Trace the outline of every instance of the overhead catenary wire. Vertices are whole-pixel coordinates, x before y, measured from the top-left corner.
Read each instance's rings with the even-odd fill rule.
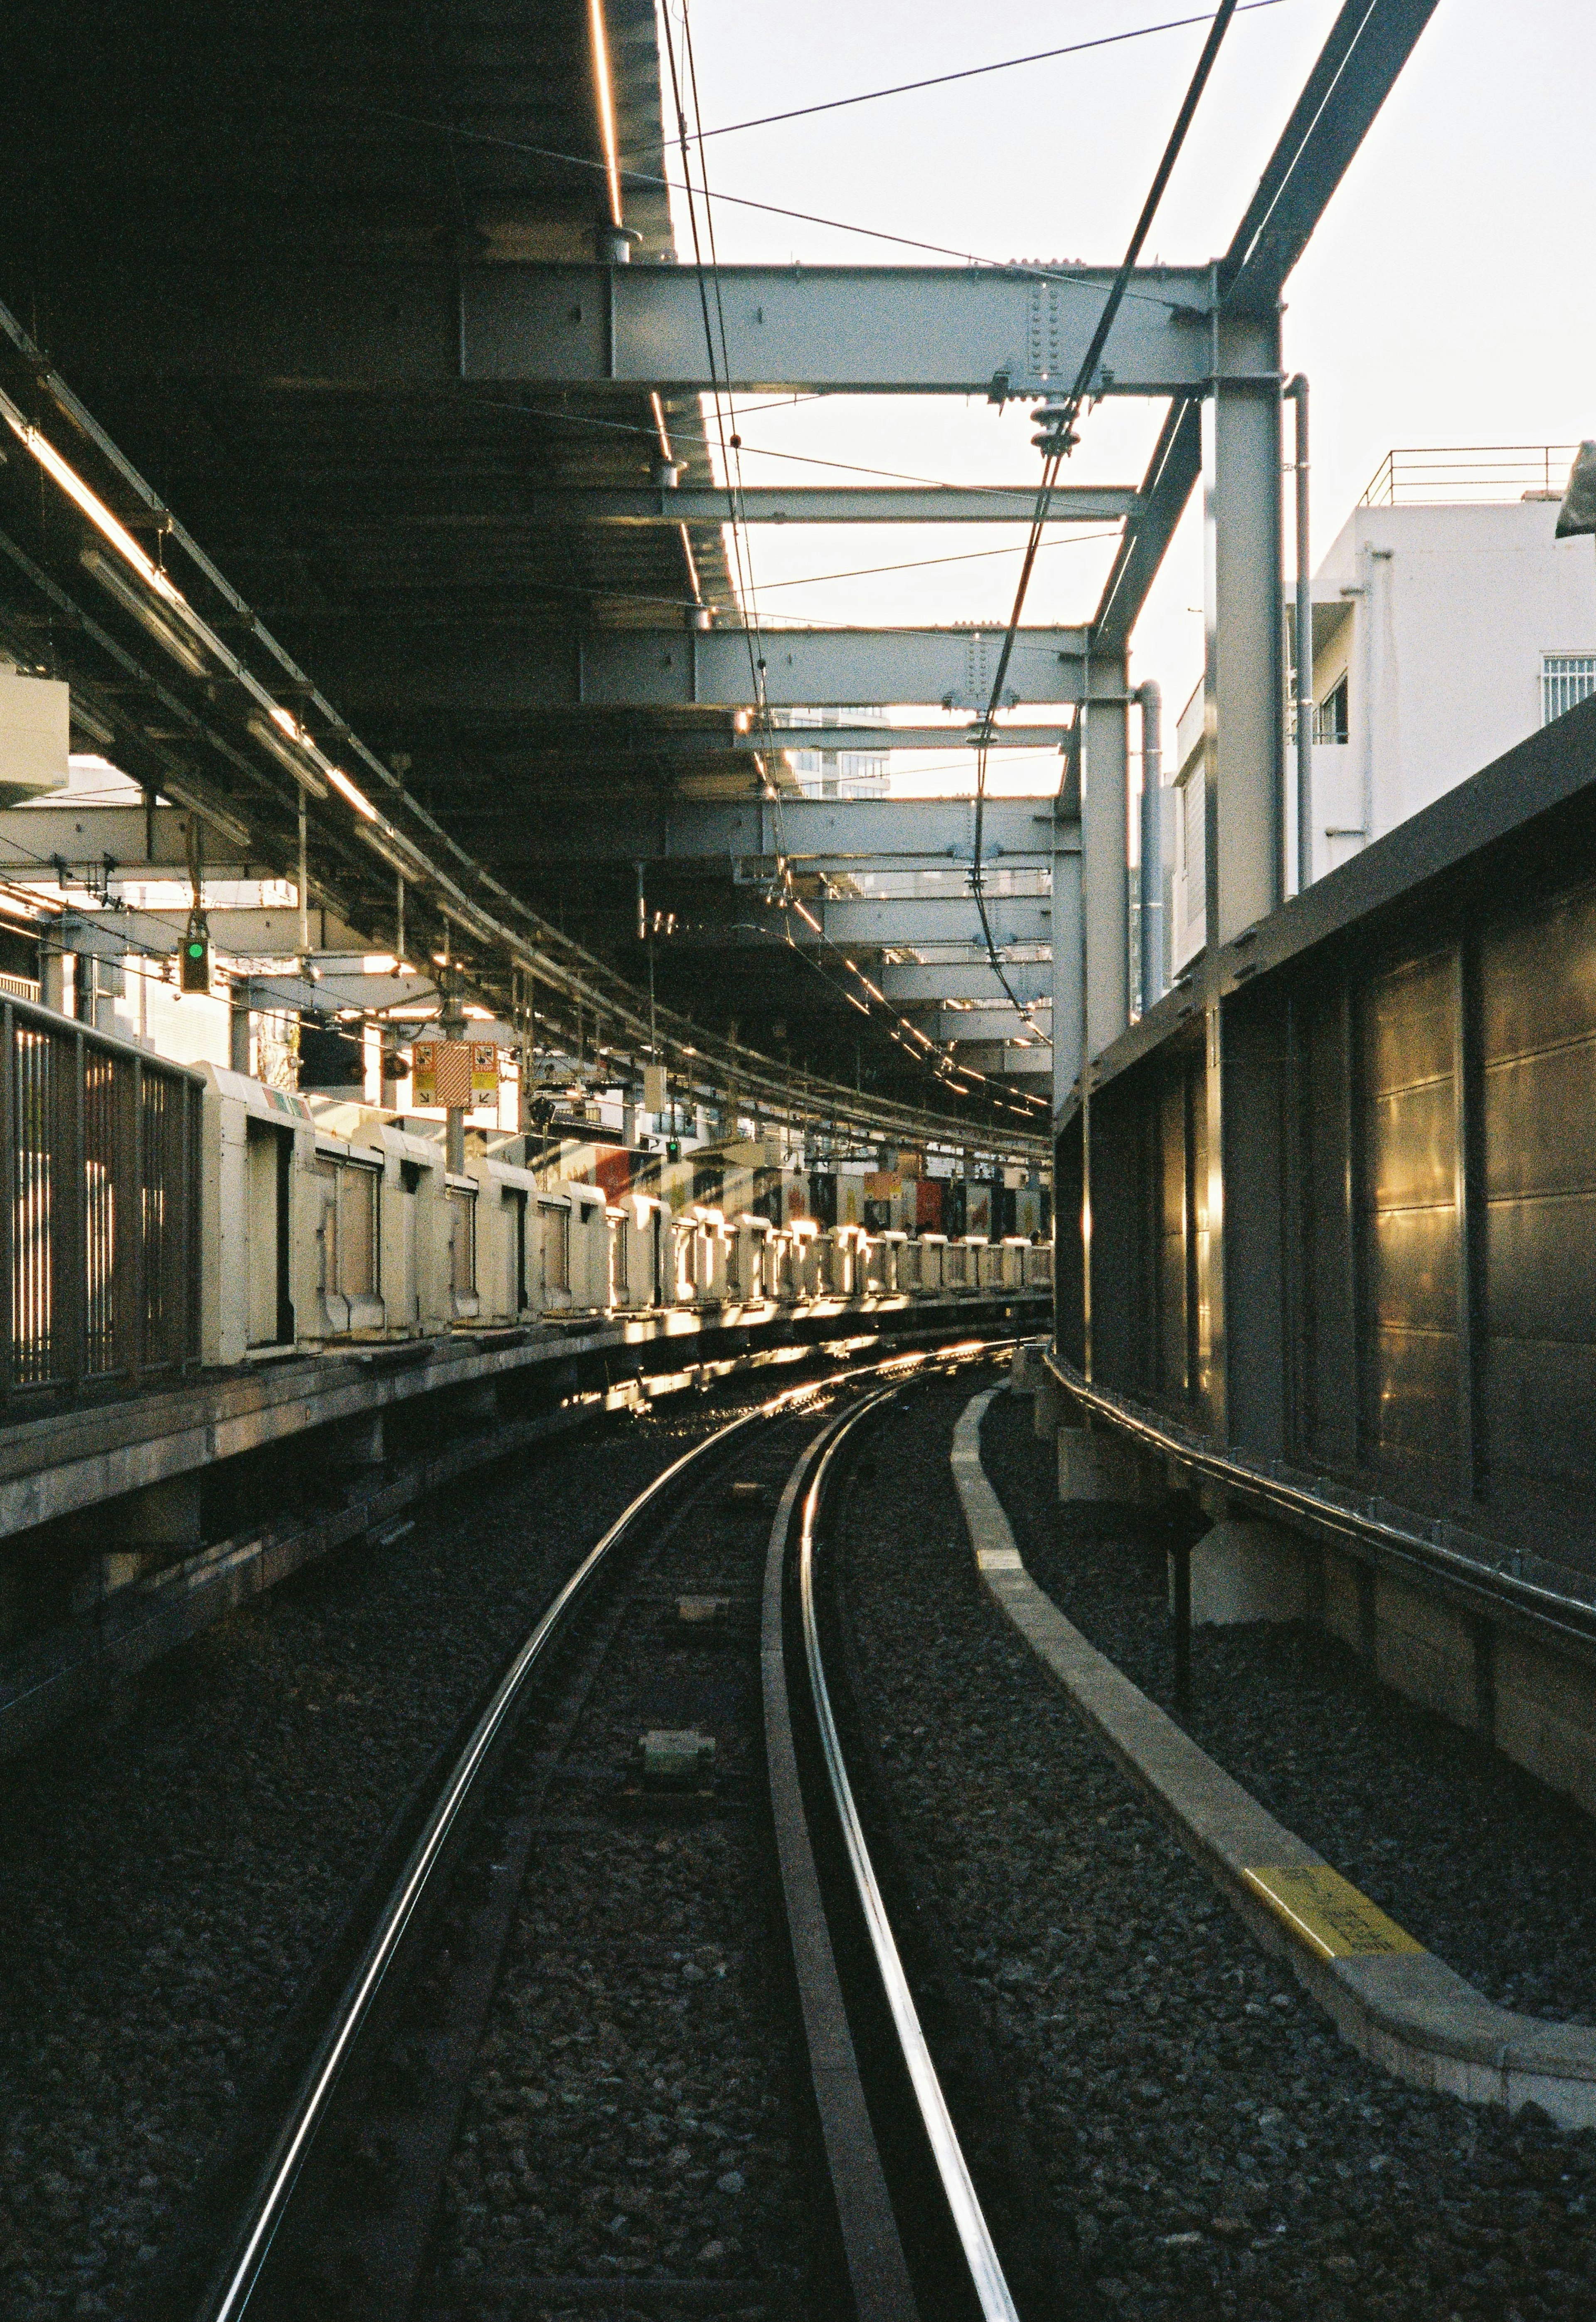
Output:
[[[892,85],[701,131],[701,138],[709,139],[773,125],[1054,60],[1211,22],[1211,11],[1134,28],[908,82]],[[1237,14],[1280,5],[1281,0],[1242,0]]]
[[[1029,261],[998,260],[983,254],[741,196],[718,191],[715,198],[723,203],[953,261],[960,265],[1008,273],[1089,292],[1095,287],[1075,269]],[[606,172],[606,162],[586,156],[347,97],[336,101],[349,109],[410,127],[570,167],[587,172]],[[621,183],[677,193],[690,191],[689,185],[646,171],[621,168]],[[1183,302],[1174,296],[1145,289],[1126,295],[1173,314]]]
[[[1237,0],[1221,0],[1128,243],[1073,381],[1062,401],[1044,406],[1047,432],[1043,476],[1026,549],[981,728],[989,734],[1001,705],[1004,683],[1019,630],[1025,602],[1059,471],[1076,443],[1075,423],[1091,388],[1137,261],[1237,5]],[[972,879],[978,910],[991,964],[1010,1000],[1019,1006],[997,955],[982,891],[981,856],[989,751],[983,741],[977,747],[977,778]],[[1079,717],[1088,718],[1090,704],[1084,700]]]

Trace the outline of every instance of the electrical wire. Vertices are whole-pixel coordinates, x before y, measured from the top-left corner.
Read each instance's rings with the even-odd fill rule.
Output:
[[[1052,497],[1060,469],[1076,443],[1075,424],[1090,389],[1138,259],[1237,5],[1237,0],[1221,0],[1122,261],[1070,390],[1060,404],[1050,401],[1043,407],[1045,427],[1044,471],[1023,564],[981,729],[989,734],[996,718]],[[984,741],[978,745],[975,824],[972,850],[974,894],[990,962],[1011,1001],[1020,1007],[999,960],[982,891],[981,856],[989,751]],[[1088,705],[1083,701],[1079,717],[1088,716]],[[1029,1010],[1019,1010],[1032,1022]]]
[[[870,568],[857,568],[764,583],[766,592],[850,579],[917,571],[1017,554],[1021,552],[1019,544],[1010,544],[1001,548],[917,559]],[[1103,541],[1117,541],[1121,535],[1117,530],[1075,534],[1064,539],[1042,544],[1044,548],[1072,547]]]
[[[958,263],[1087,291],[1095,288],[1077,270],[1037,262],[998,260],[979,253],[748,197],[720,192],[715,197],[723,203],[954,261]],[[490,133],[468,128],[344,97],[329,101],[375,118],[591,172],[607,174],[606,161]],[[692,185],[636,169],[622,169],[619,173],[624,185],[688,194]],[[1173,314],[1185,303],[1172,295],[1137,290],[1126,295]]]
[[[771,125],[1057,59],[1210,22],[1210,11],[1005,59],[739,122],[699,133],[702,138],[713,138]],[[1280,0],[1242,0],[1236,14],[1280,5]]]

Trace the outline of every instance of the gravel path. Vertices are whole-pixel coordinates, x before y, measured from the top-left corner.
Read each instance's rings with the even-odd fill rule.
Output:
[[[0,1789],[0,2314],[23,2321],[123,2311],[205,2154],[234,2117],[239,2093],[341,1918],[398,1803],[578,1555],[663,1465],[728,1416],[773,1391],[769,1375],[708,1397],[671,1397],[653,1411],[602,1422],[460,1486],[447,1506],[419,1509],[414,1530],[385,1550],[357,1547],[323,1562],[156,1666],[119,1722],[87,1718],[5,1768]]]
[[[606,2322],[630,2311],[626,2285],[663,2278],[721,2290],[744,2317],[818,2313],[810,2259],[817,2243],[802,2041],[793,2023],[765,1798],[759,1651],[761,1586],[773,1507],[815,1417],[776,1426],[743,1449],[735,1473],[765,1487],[753,1502],[732,1503],[720,1478],[680,1525],[625,1614],[543,1805],[543,1826],[449,2173],[432,2298],[465,2293],[460,2311],[529,2322],[574,2310],[552,2285],[613,2286]],[[630,1769],[639,1735],[656,1727],[711,1734],[716,1768],[711,1799],[639,1792]],[[721,1595],[730,1604],[729,1632],[707,1641],[674,1621],[676,1597]],[[538,1737],[528,1736],[520,1754],[535,1765]],[[518,1792],[513,1763],[501,1790]]]
[[[847,1583],[871,1706],[881,1722],[901,1826],[975,1990],[1071,2245],[1058,2253],[1061,2276],[1079,2283],[1081,2314],[1317,2322],[1590,2317],[1596,2274],[1596,2135],[1564,2135],[1534,2113],[1506,2116],[1406,2089],[1354,2055],[1284,1970],[1263,1953],[1111,1764],[979,1590],[947,1464],[953,1425],[975,1380],[912,1391],[906,1417],[884,1427],[876,1483],[854,1494]]]
[[[1482,1742],[1378,1685],[1347,1646],[1303,1623],[1198,1630],[1193,1643],[1193,1705],[1184,1726],[1252,1795],[1494,2002],[1544,2017],[1596,2025],[1596,1825],[1580,1810]],[[1164,1554],[1175,1518],[1060,1504],[1053,1486],[1054,1447],[1035,1439],[1030,1399],[999,1395],[982,1428],[982,1452],[1031,1573],[1074,1624],[1172,1714],[1175,1714]]]

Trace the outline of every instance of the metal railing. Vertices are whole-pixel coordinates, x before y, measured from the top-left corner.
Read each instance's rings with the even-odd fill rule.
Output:
[[[19,1397],[178,1371],[197,1361],[199,1340],[199,1172],[201,1077],[29,1002],[8,998],[0,1004],[0,1272],[11,1285],[0,1344],[0,1406],[14,1410]]]
[[[1562,498],[1578,445],[1572,443],[1521,446],[1400,447],[1387,452],[1359,504],[1373,507],[1460,502],[1509,503],[1530,498]]]

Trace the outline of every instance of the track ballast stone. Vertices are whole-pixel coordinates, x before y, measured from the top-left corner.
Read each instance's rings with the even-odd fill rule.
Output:
[[[1053,1484],[1054,1447],[1035,1440],[1029,1401],[1000,1395],[982,1425],[982,1455],[1031,1574],[1068,1618],[1287,1827],[1302,1838],[1410,1933],[1498,2005],[1553,2020],[1596,2025],[1596,1827],[1573,1802],[1554,1792],[1484,1742],[1379,1685],[1347,1646],[1303,1623],[1199,1629],[1193,1639],[1193,1703],[1186,1714],[1174,1706],[1172,1634],[1167,1611],[1166,1548],[1179,1525],[1190,1538],[1200,1522],[1184,1501],[1171,1514],[1059,1504]]]
[[[416,1513],[414,1529],[386,1549],[351,1545],[207,1632],[148,1672],[121,1719],[86,1717],[5,1768],[0,1787],[0,2315],[22,2322],[125,2312],[210,2148],[236,2117],[241,2095],[340,1921],[405,1794],[582,1552],[658,1471],[711,1430],[773,1391],[769,1376],[708,1397],[687,1395],[558,1438],[509,1467],[481,1471]]]
[[[1083,2286],[1081,2311],[1200,2322],[1207,2317],[1333,2322],[1590,2317],[1596,2253],[1590,2205],[1596,2184],[1596,2134],[1564,2135],[1531,2109],[1513,2118],[1397,2084],[1348,2050],[1285,1970],[1259,1951],[1201,1873],[1115,1768],[979,1587],[948,1464],[953,1426],[972,1390],[970,1377],[915,1391],[883,1426],[872,1488],[857,1494],[847,1581],[871,1712],[880,1719],[899,1822],[982,2006],[1054,2201],[1076,2238],[1058,2271]]]

